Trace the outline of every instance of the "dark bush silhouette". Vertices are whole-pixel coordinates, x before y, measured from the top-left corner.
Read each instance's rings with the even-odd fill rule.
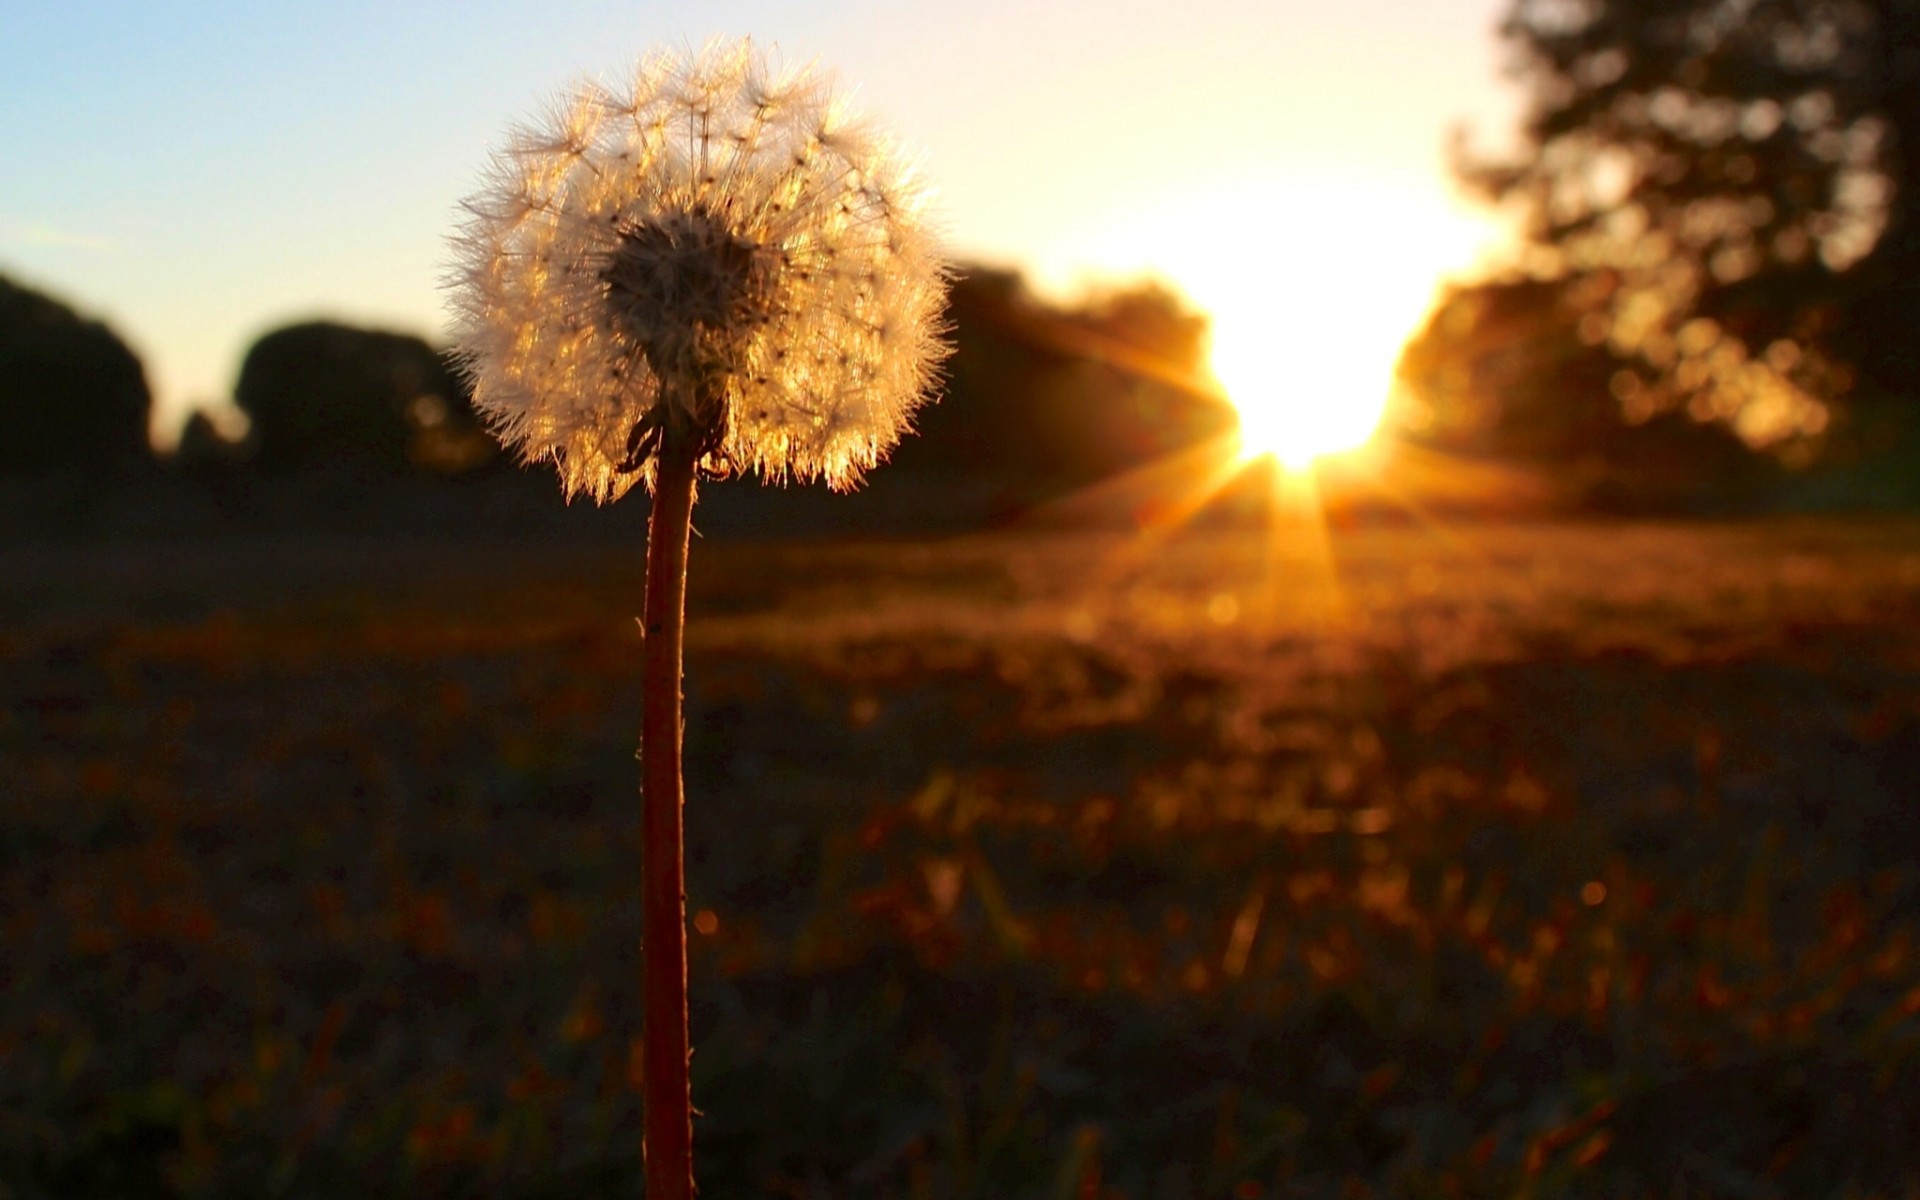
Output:
[[[148,422],[151,401],[142,365],[132,351],[105,325],[84,318],[56,300],[0,277],[0,471],[19,473],[75,469],[106,469],[151,459]]]
[[[1451,451],[1537,467],[1549,473],[1569,500],[1609,511],[1724,510],[1758,504],[1778,479],[1779,467],[1718,422],[1702,422],[1658,403],[1636,369],[1597,340],[1580,336],[1582,313],[1558,281],[1512,277],[1450,290],[1403,352],[1398,372],[1406,394],[1395,420],[1407,437]]]
[[[173,466],[195,472],[228,470],[239,466],[245,448],[243,444],[230,439],[204,410],[196,409],[182,426],[180,436],[172,456]]]
[[[1508,278],[1451,289],[1403,351],[1397,371],[1408,392],[1408,406],[1396,415],[1405,430],[1427,442],[1453,449],[1528,460],[1563,459],[1623,423],[1624,417],[1610,390],[1610,379],[1622,364],[1604,348],[1583,343],[1577,335],[1578,313],[1565,303],[1558,282]]]
[[[341,464],[399,472],[410,467],[456,474],[492,457],[492,445],[474,417],[465,385],[445,357],[418,337],[314,321],[277,330],[261,337],[245,355],[234,398],[251,423],[249,439],[254,459],[265,469]]]
[[[1032,296],[1017,272],[974,267],[961,272],[951,289],[948,313],[954,347],[941,402],[921,411],[918,435],[901,443],[888,472],[995,479],[1024,499],[1039,499],[1135,466],[1231,426],[1225,403],[1211,396],[1204,368],[1207,322],[1165,290],[1149,284],[1094,296],[1076,308],[1049,305]]]

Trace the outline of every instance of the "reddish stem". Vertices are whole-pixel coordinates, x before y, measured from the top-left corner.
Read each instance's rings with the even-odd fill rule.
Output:
[[[642,761],[643,785],[643,1108],[647,1200],[690,1200],[693,1195],[682,812],[682,671],[685,585],[696,454],[690,439],[666,434],[659,449],[655,490],[649,521],[644,630]]]

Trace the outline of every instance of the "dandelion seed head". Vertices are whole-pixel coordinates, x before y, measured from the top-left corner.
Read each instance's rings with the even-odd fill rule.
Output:
[[[812,71],[777,73],[744,41],[712,44],[695,56],[651,55],[616,89],[587,84],[555,102],[539,122],[513,131],[462,208],[448,279],[456,352],[473,385],[475,406],[503,442],[529,460],[553,460],[567,492],[605,502],[654,477],[648,432],[668,428],[695,439],[709,476],[750,470],[776,482],[820,480],[847,489],[890,450],[933,385],[945,349],[940,317],[948,274],[915,170],[876,129],[842,107],[830,80]]]

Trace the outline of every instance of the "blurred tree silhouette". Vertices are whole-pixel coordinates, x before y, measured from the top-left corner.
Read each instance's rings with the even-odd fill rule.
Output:
[[[1827,415],[1815,400],[1835,398],[1859,383],[1864,400],[1920,395],[1920,6],[1909,0],[1514,0],[1502,29],[1530,95],[1521,153],[1509,163],[1463,161],[1463,173],[1493,197],[1520,202],[1527,216],[1535,273],[1565,282],[1585,339],[1636,363],[1643,404],[1657,409],[1687,404],[1697,416],[1729,419],[1754,441],[1820,432]]]
[[[1514,277],[1451,289],[1403,352],[1397,371],[1404,386],[1394,422],[1413,439],[1457,453],[1489,456],[1546,470],[1570,501],[1611,511],[1721,510],[1753,504],[1778,479],[1774,460],[1758,455],[1722,422],[1703,422],[1688,413],[1657,409],[1641,376],[1604,345],[1581,335],[1583,313],[1559,281]]]
[[[151,458],[148,430],[150,397],[142,366],[131,350],[104,324],[84,319],[57,300],[0,277],[0,466],[0,471],[17,472],[119,466]]]
[[[1558,282],[1514,277],[1451,289],[1436,307],[1424,328],[1407,343],[1399,363],[1399,377],[1407,385],[1396,423],[1422,439],[1452,449],[1534,460],[1561,459],[1622,423],[1621,408],[1608,387],[1617,362],[1604,348],[1583,343],[1576,334],[1579,314],[1566,305]]]
[[[1209,397],[1204,368],[1208,322],[1166,289],[1147,283],[1095,294],[1076,307],[1053,306],[1034,297],[1018,273],[974,266],[960,273],[950,292],[949,315],[955,348],[942,402],[922,411],[918,436],[901,443],[889,471],[1003,480],[1023,500],[1037,500],[1127,469],[1231,426],[1231,415],[1222,402]]]
[[[245,446],[224,433],[204,409],[195,409],[182,426],[180,436],[172,456],[174,466],[193,471],[210,471],[230,469],[238,465]]]
[[[313,321],[280,329],[261,336],[244,357],[234,398],[251,423],[250,441],[256,461],[269,468],[340,463],[394,470],[412,467],[449,474],[465,471],[494,456],[493,444],[475,418],[464,382],[443,355],[415,336]]]

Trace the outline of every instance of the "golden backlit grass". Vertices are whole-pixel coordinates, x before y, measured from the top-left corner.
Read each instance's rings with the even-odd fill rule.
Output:
[[[689,637],[689,857],[698,1153],[708,1194],[821,1196],[1612,1195],[1906,1195],[1920,1122],[1920,867],[1920,524],[1827,522],[1685,527],[1607,525],[1178,535],[1150,557],[1121,537],[1037,534],[926,544],[696,545]],[[638,550],[339,543],[7,551],[0,572],[0,1195],[614,1195],[635,1187],[637,629]]]

